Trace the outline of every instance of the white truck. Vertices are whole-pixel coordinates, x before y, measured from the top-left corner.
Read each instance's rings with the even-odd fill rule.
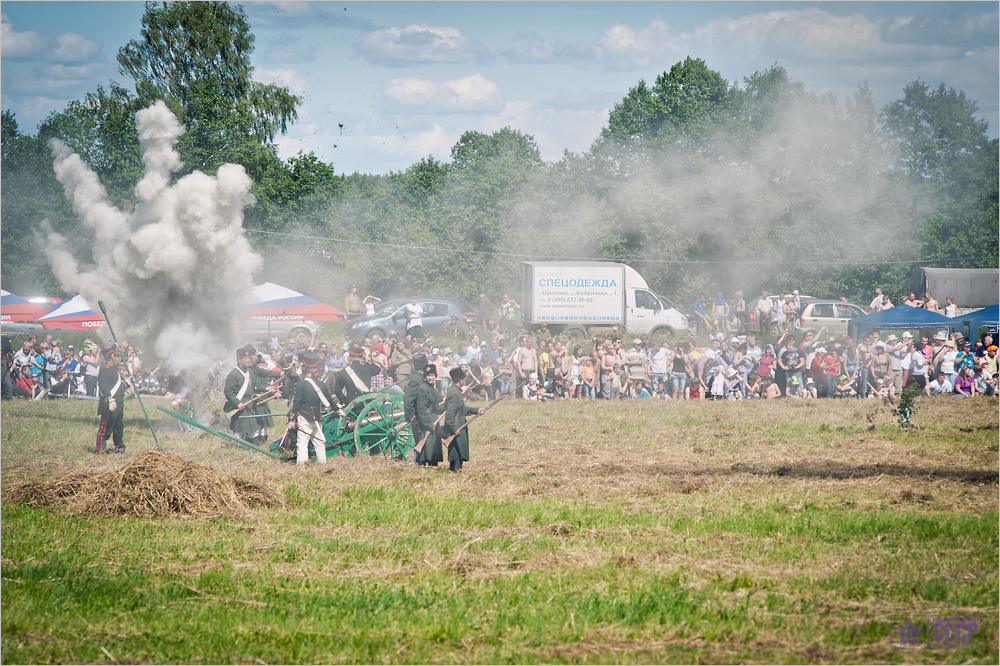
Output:
[[[674,308],[666,308],[635,270],[625,264],[595,261],[591,262],[522,262],[522,319],[525,326],[533,327],[544,324],[554,333],[564,333],[571,337],[589,337],[589,327],[619,327],[632,334],[648,334],[652,337],[689,334],[687,318]]]

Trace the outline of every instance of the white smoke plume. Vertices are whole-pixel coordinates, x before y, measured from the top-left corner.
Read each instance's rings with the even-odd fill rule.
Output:
[[[81,293],[95,309],[99,301],[105,302],[116,334],[152,348],[158,358],[168,360],[173,370],[208,368],[208,359],[220,357],[239,343],[240,322],[246,318],[255,276],[263,261],[253,250],[243,234],[243,206],[253,203],[250,180],[242,166],[229,164],[220,167],[215,177],[197,171],[170,185],[171,175],[183,166],[175,146],[184,129],[162,101],[135,114],[142,147],[145,175],[137,186],[135,212],[127,213],[113,206],[97,176],[59,140],[52,140],[56,174],[76,212],[94,233],[93,264],[80,266],[68,249],[68,240],[46,224],[40,242],[64,290]]]

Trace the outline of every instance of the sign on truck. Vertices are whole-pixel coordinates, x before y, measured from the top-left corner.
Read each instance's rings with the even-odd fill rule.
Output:
[[[522,262],[522,316],[525,324],[530,326],[545,324],[555,332],[565,332],[572,335],[587,335],[589,326],[619,326],[632,333],[667,334],[687,332],[687,319],[674,308],[665,308],[636,271],[627,265],[609,262]]]

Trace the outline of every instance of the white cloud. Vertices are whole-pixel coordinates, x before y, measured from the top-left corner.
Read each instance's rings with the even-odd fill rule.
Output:
[[[514,39],[519,43],[519,47],[503,52],[511,64],[542,64],[554,62],[557,55],[557,48],[551,43],[541,37],[536,33],[519,33]]]
[[[80,62],[89,60],[100,53],[100,47],[92,41],[76,33],[68,32],[57,37],[57,45],[54,51],[47,59],[59,62]]]
[[[469,62],[475,60],[485,61],[489,56],[485,46],[466,38],[458,29],[445,26],[432,26],[424,24],[399,28],[395,27],[373,32],[355,39],[354,46],[356,51],[371,62],[393,66],[403,66],[418,63],[450,63]]]
[[[312,46],[304,46],[294,40],[291,35],[285,34],[282,38],[271,43],[266,49],[265,53],[268,61],[272,63],[281,63],[279,64],[312,62],[317,59],[318,53],[317,49]]]
[[[54,37],[40,34],[33,31],[17,32],[6,15],[0,15],[0,56],[6,58],[32,60],[43,60],[68,63],[88,61],[100,54],[100,47],[94,42],[78,34],[70,32]]]
[[[309,92],[310,86],[302,76],[294,69],[278,69],[274,70],[256,70],[254,78],[258,81],[264,83],[287,87],[294,94],[302,95]]]
[[[400,160],[408,166],[429,155],[433,155],[438,159],[447,159],[450,155],[451,148],[458,140],[452,136],[440,124],[434,124],[431,128],[414,133],[400,134],[370,135],[368,143],[374,148],[385,155],[393,159]]]
[[[678,59],[683,51],[677,49],[677,36],[672,34],[668,24],[658,17],[645,26],[637,30],[625,24],[615,24],[605,32],[604,37],[597,42],[593,48],[595,59],[607,68],[644,68],[652,66],[668,66]]]
[[[499,110],[503,105],[503,97],[496,84],[477,73],[473,75],[453,80],[436,82],[414,78],[399,78],[391,80],[382,91],[385,97],[400,106],[412,110],[429,113],[452,112],[478,112]]]
[[[33,31],[17,32],[6,15],[0,15],[0,54],[4,58],[31,58],[40,55],[44,50],[47,43],[47,38]]]
[[[578,109],[556,108],[550,106],[520,101],[507,103],[499,113],[484,116],[485,131],[491,132],[509,126],[533,137],[543,160],[551,162],[561,159],[565,150],[579,153],[587,150],[606,122],[608,114],[608,109]]]

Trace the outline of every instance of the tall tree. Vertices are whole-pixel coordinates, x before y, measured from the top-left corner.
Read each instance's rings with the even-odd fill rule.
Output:
[[[198,2],[146,3],[141,40],[132,40],[118,52],[119,71],[134,78],[140,99],[145,102],[163,99],[190,111],[192,93],[196,92],[203,98],[207,91],[200,83],[206,83],[217,91],[216,102],[241,115],[242,128],[263,143],[270,143],[279,132],[284,133],[288,124],[297,118],[297,107],[301,100],[284,87],[256,82],[252,78],[254,69],[250,63],[255,40],[243,7],[225,2]]]

